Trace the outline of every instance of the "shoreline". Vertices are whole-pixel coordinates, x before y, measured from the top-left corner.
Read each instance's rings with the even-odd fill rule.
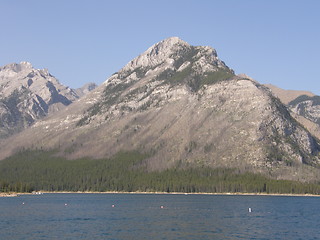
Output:
[[[139,192],[141,191],[133,192],[111,191],[102,192],[82,191],[73,192],[71,191],[37,191],[39,192],[29,193],[10,192],[8,193],[0,193],[0,197],[16,197],[24,195],[32,195],[53,194],[160,194],[181,195],[211,195],[232,196],[275,196],[296,197],[320,197],[320,195],[310,194],[292,194],[270,193],[240,193],[242,192],[234,193],[227,192],[223,193],[211,193],[201,192],[195,193],[173,192]]]
[[[14,193],[10,192],[8,193],[0,193],[0,197],[16,197],[20,195],[19,193]]]

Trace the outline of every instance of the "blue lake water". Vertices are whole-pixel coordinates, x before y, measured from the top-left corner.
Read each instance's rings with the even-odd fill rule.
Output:
[[[186,195],[157,194],[45,194],[41,195],[27,195],[9,198],[0,198],[0,240],[14,240],[67,239],[71,240],[86,239],[180,239],[195,239],[199,240],[214,239],[320,239],[320,198],[314,197],[255,196]],[[247,211],[251,207],[251,212]]]

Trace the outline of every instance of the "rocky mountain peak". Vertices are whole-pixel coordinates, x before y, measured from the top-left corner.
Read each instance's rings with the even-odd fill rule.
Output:
[[[119,73],[122,75],[126,75],[126,73],[135,71],[138,68],[140,73],[143,69],[146,73],[149,70],[156,70],[153,72],[161,71],[168,69],[176,70],[181,71],[187,67],[193,65],[193,69],[199,73],[210,72],[215,71],[219,68],[223,68],[228,69],[228,67],[221,61],[219,59],[216,52],[212,47],[204,46],[192,46],[186,42],[177,37],[172,37],[163,40],[155,44],[149,48],[143,53],[128,63],[125,67],[121,69]]]
[[[104,90],[101,98],[96,100],[95,106],[89,109],[79,121],[77,125],[83,125],[87,124],[95,118],[97,114],[109,111],[114,108],[118,108],[113,105],[120,104],[122,109],[138,110],[148,108],[149,102],[153,102],[153,98],[157,98],[157,95],[164,95],[172,89],[181,88],[177,91],[181,94],[185,91],[196,93],[202,88],[207,85],[212,85],[219,82],[236,78],[232,69],[225,65],[225,63],[219,59],[216,52],[212,47],[202,46],[193,46],[176,37],[172,37],[161,41],[155,44],[149,48],[143,53],[131,61],[118,72],[114,74],[103,83]],[[168,100],[166,95],[164,102]]]
[[[18,63],[14,63],[8,64],[2,67],[0,67],[0,81],[4,81],[6,79],[19,77],[19,75],[24,75],[31,78],[36,75],[42,76],[43,77],[50,76],[48,69],[35,69],[30,62],[23,61],[23,62]]]
[[[14,63],[8,64],[4,66],[0,67],[0,82],[2,78],[13,77],[20,73],[21,72],[25,71],[29,71],[33,69],[31,63],[27,62],[22,62],[20,63]]]
[[[32,69],[33,67],[31,63],[26,61],[23,61],[18,64],[14,64],[14,65],[19,66],[21,70],[23,70]]]
[[[78,98],[72,93],[71,89],[59,83],[57,79],[49,73],[48,69],[37,69],[33,68],[32,64],[28,62],[23,62],[19,63],[14,63],[6,65],[0,68],[0,96],[4,97],[8,97],[15,91],[20,91],[22,88],[34,93],[42,98],[47,102],[50,101],[50,95],[52,88],[50,86],[54,85],[58,92],[68,92],[73,99]]]
[[[105,85],[109,88],[116,85],[120,84],[128,86],[142,79],[146,79],[148,81],[170,82],[171,85],[179,84],[183,84],[188,86],[195,91],[201,86],[205,84],[210,84],[216,82],[216,80],[221,80],[230,78],[234,76],[233,70],[226,66],[224,62],[219,59],[216,52],[212,47],[204,46],[193,46],[182,40],[176,37],[172,37],[161,41],[153,45],[140,55],[131,61],[118,72],[105,81]]]
[[[189,44],[178,37],[174,36],[175,37],[170,37],[163,40],[158,43],[159,44],[167,45],[171,45],[171,46],[175,44],[180,44],[189,45]],[[153,44],[156,45],[158,44]]]
[[[26,70],[31,69],[33,68],[31,63],[26,61],[23,61],[19,63],[14,63],[6,65],[0,68],[0,71],[4,71],[5,70],[9,71],[20,72]]]
[[[31,125],[34,121],[43,117],[50,113],[58,111],[71,103],[96,87],[93,84],[78,90],[77,91],[61,84],[55,77],[51,75],[47,69],[37,69],[33,68],[32,64],[28,62],[21,62],[19,63],[13,63],[0,67],[0,138],[5,137],[13,133],[21,130]]]
[[[152,68],[166,61],[168,62],[172,61],[171,56],[176,52],[180,50],[189,49],[190,49],[191,46],[189,44],[182,40],[177,37],[173,37],[166,39],[159,42],[155,44],[149,48],[143,53],[128,63],[122,70],[125,71],[131,71],[137,68]]]

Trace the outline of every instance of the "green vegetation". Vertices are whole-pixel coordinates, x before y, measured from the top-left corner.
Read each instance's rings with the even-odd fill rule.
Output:
[[[174,86],[182,83],[186,80],[191,77],[192,71],[192,69],[190,65],[183,70],[179,72],[177,72],[171,69],[167,69],[158,75],[157,78],[159,80],[166,80],[164,81],[170,83],[170,85]]]
[[[98,114],[101,109],[102,105],[100,102],[98,102],[94,104],[90,107],[88,109],[86,112],[86,114],[77,122],[76,126],[82,126],[89,123],[90,122],[90,118],[93,116]]]
[[[233,77],[234,76],[233,72],[227,69],[220,69],[214,72],[208,72],[203,75],[204,76],[197,75],[192,78],[188,81],[188,84],[194,92],[198,91],[202,86],[206,85],[210,85],[215,84],[219,82],[227,80]]]
[[[235,74],[231,71],[227,69],[220,69],[219,71],[206,73],[204,77],[201,82],[201,86],[204,85],[209,85],[232,78],[234,75]]]
[[[157,79],[160,80],[165,80],[170,83],[170,85],[174,86],[180,84],[186,83],[194,92],[198,91],[203,85],[211,85],[217,83],[221,81],[227,80],[233,77],[234,76],[233,72],[227,69],[219,69],[218,71],[212,72],[208,72],[203,75],[194,74],[192,70],[192,66],[190,65],[178,73],[170,69],[165,70],[165,71],[158,75]]]
[[[162,84],[170,84],[171,86],[175,86],[184,84],[190,87],[192,91],[196,92],[204,85],[212,84],[232,78],[234,75],[233,71],[227,68],[217,68],[217,71],[200,74],[193,70],[194,63],[201,57],[200,50],[195,47],[183,48],[171,56],[173,58],[177,60],[174,63],[174,69],[169,68],[163,71],[157,76],[155,77],[153,81],[162,81]],[[146,67],[137,67],[136,69],[119,73],[118,74],[118,78],[123,81],[116,83],[109,83],[106,87],[103,94],[103,100],[95,104],[84,112],[84,116],[77,122],[77,126],[82,126],[88,124],[92,117],[102,112],[102,108],[107,108],[114,104],[121,102],[125,97],[130,98],[136,94],[146,92],[145,97],[149,96],[152,92],[152,88],[148,93],[148,87],[146,86],[140,87],[131,91],[123,96],[123,92],[131,87],[136,81],[125,79],[135,72],[138,79],[145,77],[145,75],[150,69]],[[150,106],[151,102],[148,102],[138,109],[141,111],[145,110]],[[191,63],[180,71],[176,71],[186,62]],[[153,66],[153,69],[157,68],[159,66]]]
[[[174,66],[177,70],[184,62],[190,62],[191,64],[195,62],[200,58],[196,56],[199,52],[199,49],[195,48],[197,47],[192,47],[190,48],[182,49],[176,53],[171,56],[171,57],[175,59],[178,57],[179,58],[175,61]]]
[[[17,192],[29,192],[34,190],[55,191],[142,191],[152,192],[154,191],[169,192],[206,192],[219,193],[223,192],[284,193],[320,194],[320,185],[280,180],[282,181],[272,180],[263,176],[251,173],[241,173],[234,169],[213,169],[206,167],[197,167],[175,168],[157,172],[147,172],[142,163],[147,156],[136,152],[121,152],[112,158],[95,160],[89,159],[67,160],[61,157],[55,156],[55,152],[35,151],[25,151],[8,158],[0,162],[0,192],[16,191]]]
[[[143,78],[148,70],[147,68],[139,67],[134,70],[134,71],[136,74],[137,78]]]
[[[180,84],[187,84],[194,92],[198,91],[201,86],[206,85],[214,84],[220,81],[226,80],[231,78],[235,75],[231,70],[227,69],[220,69],[214,72],[208,72],[203,75],[201,74],[196,74],[192,69],[193,64],[198,60],[199,56],[197,56],[200,50],[194,47],[189,48],[191,49],[183,49],[175,55],[171,57],[175,58],[175,57],[179,56],[179,58],[175,61],[174,65],[175,69],[179,69],[183,63],[187,62],[191,63],[186,68],[179,72],[172,69],[168,69],[164,71],[157,76],[157,80],[165,80],[173,86]]]
[[[291,147],[291,150],[298,155],[302,156],[302,161],[303,163],[314,167],[319,168],[320,164],[316,164],[314,157],[318,154],[319,149],[319,140],[313,136],[313,142],[314,146],[313,152],[309,153],[301,148],[298,143],[294,136],[292,135],[292,131],[294,131],[294,128],[299,128],[303,129],[307,132],[309,131],[300,123],[292,117],[287,107],[281,103],[280,99],[271,95],[270,96],[273,104],[277,110],[281,115],[283,119],[287,119],[293,126],[286,128],[285,132],[280,134],[278,128],[272,128],[273,134],[268,136],[269,140],[276,143],[276,145],[272,147],[267,147],[266,151],[268,155],[267,161],[271,162],[284,162],[288,166],[294,166],[295,164],[290,155],[283,150],[277,146],[284,144]],[[297,98],[298,99],[308,99],[314,98],[304,95]],[[300,105],[300,112],[301,115],[304,115],[301,110],[304,110],[303,105]],[[305,117],[307,118],[309,117],[305,115]],[[318,121],[320,122],[320,118]]]
[[[92,117],[100,113],[102,108],[105,107],[110,107],[111,105],[116,103],[119,99],[123,91],[133,85],[133,84],[134,83],[130,82],[129,83],[109,84],[104,90],[103,96],[104,96],[103,100],[94,104],[86,110],[83,117],[77,122],[76,126],[81,126],[85,125],[89,123],[91,118]]]
[[[123,186],[127,180],[130,183],[129,179],[133,177],[130,173],[138,172],[133,169],[136,164],[142,161],[144,156],[138,153],[133,152],[127,153],[119,153],[114,158],[110,159],[93,160],[89,159],[67,160],[61,157],[55,156],[55,152],[37,151],[24,151],[6,159],[0,162],[0,191],[14,191],[23,183],[29,191],[35,190],[58,191],[95,191],[122,190],[127,188],[127,186]],[[129,173],[127,177],[127,172]]]

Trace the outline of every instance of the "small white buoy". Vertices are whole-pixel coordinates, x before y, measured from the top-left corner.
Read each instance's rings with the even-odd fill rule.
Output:
[[[67,206],[67,203],[63,204],[66,206]]]
[[[116,207],[114,206],[116,205],[112,205],[112,208]]]
[[[248,212],[251,213],[252,211],[252,209],[250,208],[248,208]]]
[[[26,203],[22,202],[22,206],[23,205]]]
[[[161,209],[165,208],[163,207],[165,206],[160,206]]]

